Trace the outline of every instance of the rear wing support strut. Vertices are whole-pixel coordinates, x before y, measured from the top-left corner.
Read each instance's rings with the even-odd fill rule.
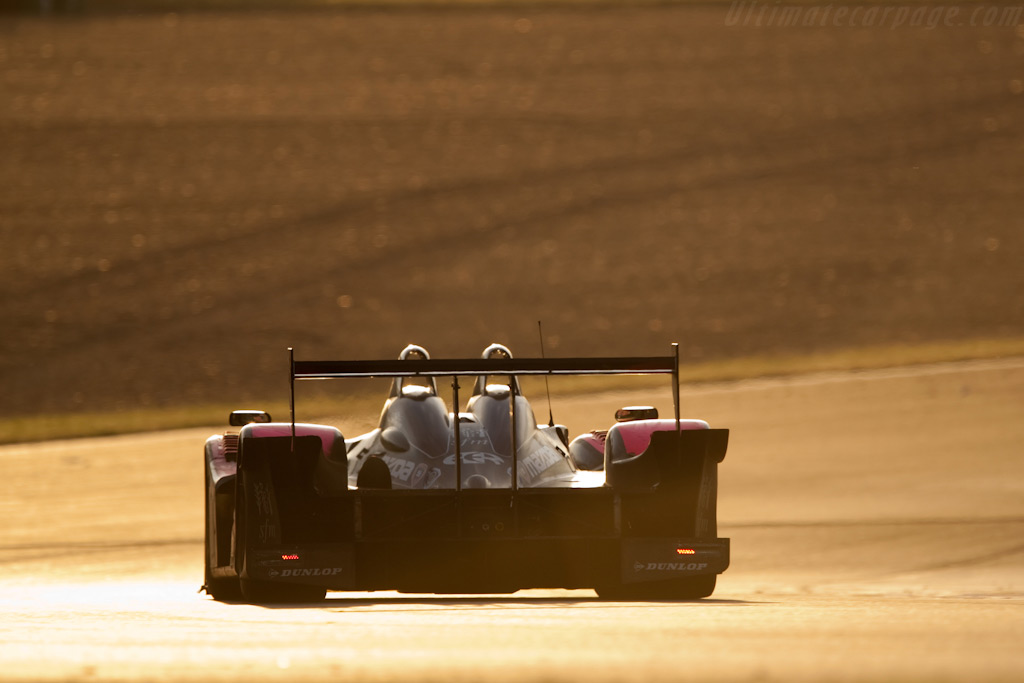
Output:
[[[454,434],[456,485],[456,490],[461,490],[462,478],[461,473],[462,467],[461,444],[461,420],[459,410],[459,386],[458,377],[452,377],[452,384],[453,394]]]
[[[291,452],[293,456],[295,452],[295,439],[296,435],[295,414],[295,370],[294,347],[288,347],[290,363],[290,411],[291,433]]]
[[[674,418],[676,422],[676,426],[677,436],[681,433],[680,405],[679,388],[679,343],[672,343],[674,353],[672,373],[673,395]]]

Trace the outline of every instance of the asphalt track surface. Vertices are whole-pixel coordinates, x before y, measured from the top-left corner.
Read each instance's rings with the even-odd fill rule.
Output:
[[[589,591],[525,591],[509,596],[416,596],[331,593],[324,604],[273,608],[219,603],[197,592],[201,579],[201,448],[208,429],[0,448],[3,477],[0,600],[0,680],[178,679],[672,681],[680,680],[1013,681],[1024,678],[1024,425],[1024,358],[1007,360],[700,386],[683,391],[684,412],[733,429],[730,450],[721,470],[720,531],[733,539],[733,562],[711,599],[692,602],[602,602]],[[638,394],[605,394],[555,401],[555,416],[578,432]],[[665,408],[667,392],[654,401]]]

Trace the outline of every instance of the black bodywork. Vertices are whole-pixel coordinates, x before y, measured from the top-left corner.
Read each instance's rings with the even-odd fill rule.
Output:
[[[256,602],[317,600],[328,590],[451,593],[506,593],[525,588],[594,588],[603,598],[688,599],[709,596],[729,562],[729,539],[717,538],[717,466],[725,456],[729,431],[678,419],[678,358],[518,359],[486,352],[483,359],[437,360],[404,352],[400,361],[292,362],[293,392],[295,380],[340,377],[394,377],[378,429],[347,441],[333,426],[264,422],[257,410],[232,419],[246,423],[238,432],[212,436],[206,443],[206,590],[218,599]],[[595,471],[581,470],[570,458],[567,429],[557,425],[537,425],[516,378],[526,374],[648,374],[671,374],[676,392],[676,419],[621,422],[608,431],[603,464]],[[466,412],[450,412],[437,393],[435,377],[454,377],[453,406],[459,406],[459,377],[476,378]],[[624,444],[640,438],[645,447],[635,454]],[[506,376],[508,384],[488,384],[487,376]]]

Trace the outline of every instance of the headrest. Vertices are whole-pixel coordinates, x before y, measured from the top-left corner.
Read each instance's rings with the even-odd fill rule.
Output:
[[[418,385],[403,385],[401,388],[401,396],[405,398],[410,398],[416,400],[421,400],[433,395],[433,390],[429,387]]]
[[[487,384],[483,394],[498,400],[503,400],[508,398],[511,392],[509,385],[505,384]]]

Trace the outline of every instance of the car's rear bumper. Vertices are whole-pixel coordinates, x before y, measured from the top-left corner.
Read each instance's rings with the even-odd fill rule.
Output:
[[[397,590],[408,592],[453,593],[511,592],[526,588],[594,588],[611,583],[634,584],[721,573],[729,566],[729,539],[579,537],[555,538],[389,538],[325,544],[282,545],[249,551],[241,577],[250,580],[307,584],[348,591]]]

